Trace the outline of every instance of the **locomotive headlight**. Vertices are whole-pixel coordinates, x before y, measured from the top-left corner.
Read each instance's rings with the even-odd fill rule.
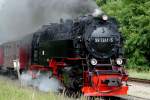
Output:
[[[121,58],[118,58],[117,57],[116,62],[118,65],[122,65],[123,61]]]
[[[106,21],[107,19],[108,21],[108,16],[106,15],[104,15],[103,14],[102,19]]]
[[[92,65],[97,65],[97,60],[94,58],[92,58],[90,62],[91,62]]]

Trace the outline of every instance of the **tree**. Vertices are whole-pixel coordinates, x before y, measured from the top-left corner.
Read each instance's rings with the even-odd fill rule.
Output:
[[[127,56],[129,63],[128,61],[128,66],[133,67],[141,68],[142,67],[148,68],[150,65],[150,25],[150,9],[149,4],[150,6],[150,1],[148,0],[104,0],[96,0],[97,3],[108,15],[113,16],[119,21],[120,25],[120,30],[123,34],[124,37],[126,41],[124,42],[125,44],[125,53]]]

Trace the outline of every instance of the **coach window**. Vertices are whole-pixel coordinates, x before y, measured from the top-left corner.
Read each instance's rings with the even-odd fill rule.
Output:
[[[34,53],[34,57],[37,57],[37,51],[35,49]]]

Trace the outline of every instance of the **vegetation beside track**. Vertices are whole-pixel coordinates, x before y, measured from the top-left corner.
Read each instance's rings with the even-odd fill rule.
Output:
[[[150,6],[150,1],[148,0],[96,0],[96,2],[107,14],[116,18],[120,24],[120,30],[123,34],[123,35],[125,42],[125,54],[127,59],[128,57],[128,68],[137,69],[141,71],[144,70],[146,71],[150,69],[150,51],[149,53],[150,47],[150,9],[149,4]]]
[[[129,69],[128,71],[129,77],[137,78],[141,79],[145,79],[150,80],[150,71],[138,71],[133,69]]]
[[[20,82],[16,82],[6,78],[4,78],[0,76],[0,100],[73,100],[70,98],[68,98],[61,94],[59,95],[52,93],[46,93],[38,91],[35,89],[27,87],[25,88],[26,87],[21,87],[19,83]]]

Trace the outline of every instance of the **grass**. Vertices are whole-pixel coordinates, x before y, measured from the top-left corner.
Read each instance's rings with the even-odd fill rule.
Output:
[[[128,70],[129,76],[130,77],[132,77],[137,78],[146,79],[150,80],[150,71],[138,71],[131,69]]]
[[[27,87],[25,88],[26,87],[21,87],[17,82],[17,84],[12,81],[11,81],[8,79],[1,79],[0,77],[0,100],[73,100],[73,98],[65,97],[64,95],[60,94],[56,95],[58,94],[50,93],[45,93],[38,91],[35,89]]]

